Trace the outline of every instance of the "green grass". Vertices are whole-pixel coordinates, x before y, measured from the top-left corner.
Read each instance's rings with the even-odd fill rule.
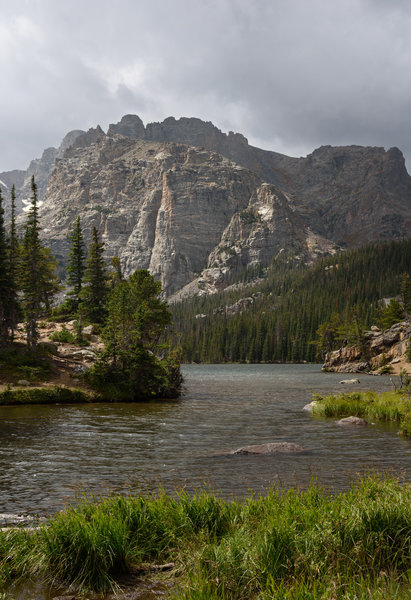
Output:
[[[406,436],[411,436],[411,397],[407,390],[399,390],[397,391],[378,393],[371,391],[337,395],[338,396],[315,396],[316,403],[313,407],[313,415],[328,417],[341,418],[351,416],[356,416],[374,421],[398,423],[400,429],[400,433]]]
[[[148,497],[111,497],[103,499],[86,499],[56,515],[31,536],[23,532],[0,534],[0,580],[5,591],[7,583],[18,577],[36,576],[77,585],[81,588],[105,591],[115,588],[118,576],[146,563],[174,562],[175,567],[169,576],[176,584],[173,598],[189,600],[260,600],[285,599],[294,600],[347,599],[405,600],[411,580],[411,488],[392,477],[369,475],[354,484],[348,492],[332,495],[314,484],[306,491],[273,489],[266,497],[227,502],[208,494],[191,497],[184,492],[175,497],[162,493]]]
[[[35,388],[23,388],[13,389],[9,387],[0,393],[0,406],[5,405],[51,404],[63,404],[84,403],[99,400],[96,396],[83,390],[58,386],[51,387]]]
[[[50,340],[55,341],[66,343],[70,343],[74,344],[76,340],[76,336],[72,332],[68,330],[64,326],[61,330],[53,332],[50,336]]]

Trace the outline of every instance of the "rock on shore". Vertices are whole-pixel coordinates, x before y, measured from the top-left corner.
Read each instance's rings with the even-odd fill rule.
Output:
[[[411,324],[408,320],[394,324],[391,328],[383,331],[373,325],[370,331],[364,332],[366,350],[362,352],[358,346],[347,346],[331,352],[327,353],[325,359],[323,367],[323,371],[346,373],[370,372],[377,370],[385,364],[393,365],[394,372],[399,372],[402,367],[409,371],[411,368],[410,362],[407,366],[406,354],[408,345],[411,340]]]

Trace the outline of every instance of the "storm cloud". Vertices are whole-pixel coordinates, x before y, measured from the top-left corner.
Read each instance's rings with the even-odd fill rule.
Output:
[[[411,168],[411,128],[409,115],[411,96],[411,3],[399,0],[342,0],[328,3],[321,0],[111,0],[0,0],[0,122],[1,126],[0,171],[26,167],[30,159],[40,155],[44,147],[57,146],[69,129],[85,129],[100,124],[104,129],[127,113],[137,114],[146,122],[162,120],[168,116],[192,116],[212,121],[224,131],[242,132],[251,144],[295,156],[305,155],[322,144],[345,145],[399,146]]]

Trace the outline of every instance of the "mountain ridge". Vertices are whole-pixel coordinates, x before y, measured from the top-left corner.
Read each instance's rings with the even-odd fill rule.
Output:
[[[194,118],[169,118],[160,123],[144,124],[137,115],[126,115],[116,124],[111,124],[106,133],[98,126],[86,132],[78,130],[68,133],[59,148],[46,149],[41,158],[31,162],[27,171],[0,173],[7,194],[14,174],[20,211],[24,200],[29,197],[29,182],[33,173],[38,185],[44,239],[51,246],[63,267],[67,253],[67,234],[72,220],[80,213],[85,227],[86,239],[93,224],[103,232],[108,258],[118,253],[127,274],[136,268],[148,268],[160,281],[169,296],[186,289],[187,293],[214,292],[225,287],[234,273],[257,265],[268,266],[278,253],[285,252],[304,262],[310,262],[321,256],[335,252],[339,247],[353,248],[368,242],[411,237],[411,183],[401,150],[355,146],[333,147],[323,145],[304,158],[295,158],[250,146],[243,135],[231,132],[224,133],[211,123]]]

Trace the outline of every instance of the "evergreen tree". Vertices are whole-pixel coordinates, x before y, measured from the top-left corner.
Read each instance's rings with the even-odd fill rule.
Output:
[[[110,274],[111,278],[111,286],[114,287],[117,283],[122,282],[124,278],[121,267],[121,263],[119,258],[120,257],[116,256],[112,258],[111,263],[112,268],[113,266],[113,270]]]
[[[82,287],[85,268],[85,246],[80,221],[80,217],[78,216],[69,235],[70,246],[69,259],[67,269],[68,276],[67,279],[67,283],[73,286],[73,290],[69,294],[72,300],[72,308],[74,312],[78,310],[80,295]]]
[[[103,256],[104,250],[104,243],[100,241],[98,230],[93,226],[92,235],[92,240],[89,248],[84,279],[84,284],[81,294],[81,300],[83,304],[84,312],[85,317],[92,323],[100,324],[104,324],[107,313],[106,303],[108,292],[108,278],[106,266]]]
[[[38,338],[37,321],[44,307],[48,308],[52,297],[58,289],[58,281],[56,275],[56,264],[49,249],[43,247],[40,238],[40,227],[38,213],[37,188],[33,175],[31,183],[32,196],[21,248],[21,258],[19,266],[19,282],[23,297],[22,301],[25,318],[28,350],[35,350]]]
[[[19,252],[19,242],[17,236],[16,225],[15,186],[12,184],[11,193],[11,214],[10,223],[9,246],[9,255],[10,285],[9,293],[10,301],[10,321],[9,325],[10,333],[10,340],[13,342],[15,330],[17,326],[19,313],[20,312],[17,291],[18,270]]]
[[[15,202],[16,198],[15,193],[15,187],[16,186],[12,185],[11,192],[10,207],[11,205],[10,231],[10,241],[9,239],[10,250],[9,254],[11,267],[13,271],[17,271],[18,253],[18,246],[19,244],[17,236],[16,223],[16,207]]]
[[[411,279],[408,273],[404,273],[402,276],[401,285],[401,296],[403,304],[404,316],[405,319],[409,320],[411,316]]]
[[[91,381],[103,386],[107,394],[107,385],[114,386],[114,393],[118,396],[136,400],[159,396],[179,396],[181,384],[178,355],[170,345],[159,343],[166,327],[172,322],[166,303],[160,299],[161,287],[146,270],[138,270],[127,280],[120,281],[110,292],[107,305],[108,311],[107,321],[102,335],[106,345],[105,359],[98,364],[90,375]]]
[[[0,347],[4,347],[7,343],[8,339],[10,304],[9,291],[11,283],[9,259],[8,252],[8,248],[4,223],[4,211],[2,203],[3,201],[0,189]]]
[[[403,308],[400,303],[396,299],[392,298],[387,306],[381,306],[379,312],[379,317],[378,321],[380,325],[383,329],[388,329],[393,325],[403,320],[404,313]]]

